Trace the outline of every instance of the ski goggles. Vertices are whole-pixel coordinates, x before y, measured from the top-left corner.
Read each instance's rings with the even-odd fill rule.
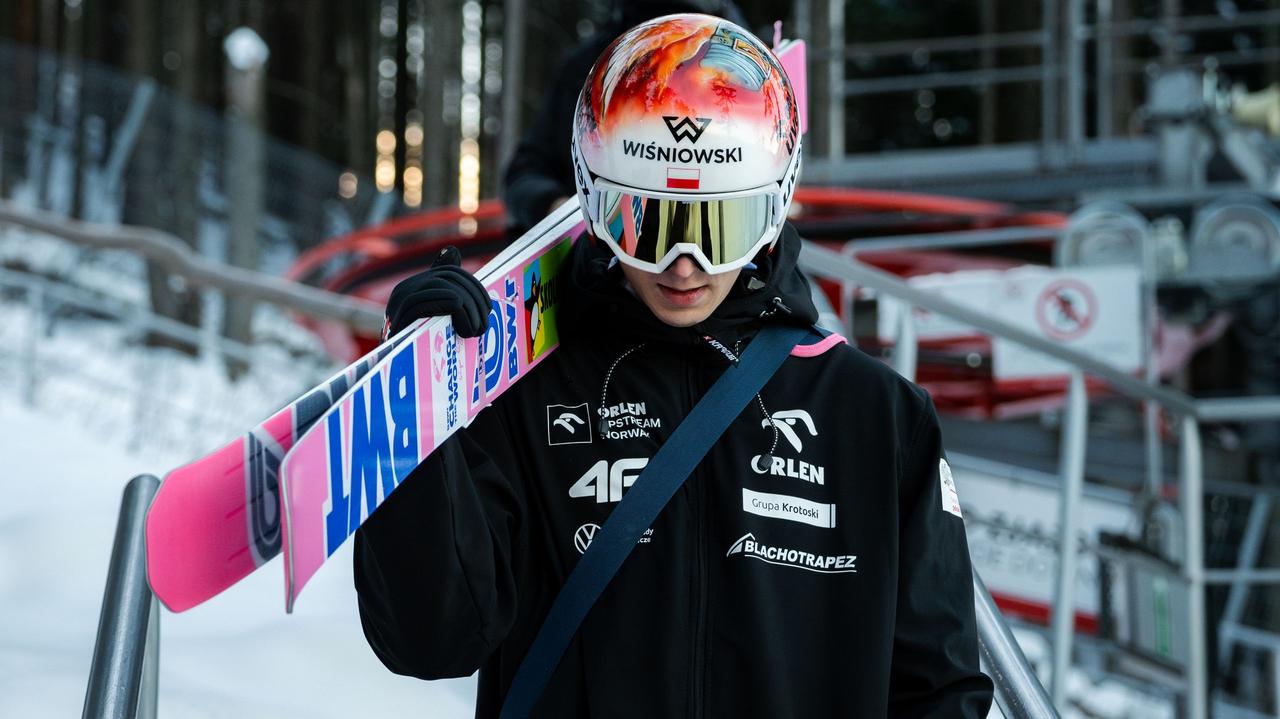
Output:
[[[723,194],[694,196],[629,188],[601,179],[594,179],[594,208],[587,210],[594,235],[608,242],[620,262],[650,273],[661,273],[681,255],[689,254],[710,274],[729,272],[748,264],[759,251],[776,237],[782,221],[784,199],[781,186],[775,183],[763,187]]]

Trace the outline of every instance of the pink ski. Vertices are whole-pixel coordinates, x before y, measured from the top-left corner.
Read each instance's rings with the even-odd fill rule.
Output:
[[[290,611],[301,589],[325,561],[426,456],[556,348],[556,284],[560,282],[574,238],[581,232],[581,220],[575,203],[569,213],[560,208],[543,223],[553,222],[542,240],[524,250],[487,283],[491,302],[488,330],[481,338],[465,339],[456,336],[450,318],[434,318],[395,349],[318,420],[285,457],[280,472],[284,510],[283,528],[286,580],[286,610]]]
[[[214,597],[281,552],[281,505],[277,483],[281,463],[293,446],[339,398],[368,375],[371,369],[400,345],[410,340],[427,323],[419,321],[241,436],[215,452],[169,472],[163,480],[146,518],[148,579],[155,594],[170,611],[181,612]],[[513,258],[526,254],[531,245],[547,241],[543,233],[553,227],[548,218],[493,259],[477,275],[492,290],[500,287]],[[552,213],[555,218],[577,216],[576,203],[571,211]]]

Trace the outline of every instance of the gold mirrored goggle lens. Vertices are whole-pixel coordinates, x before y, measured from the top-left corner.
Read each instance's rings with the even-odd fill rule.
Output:
[[[613,190],[603,190],[601,194],[601,223],[608,231],[609,237],[623,253],[640,261],[657,264],[675,245],[685,243],[697,246],[714,266],[733,263],[746,257],[768,230],[772,197],[767,194],[719,200],[679,200],[647,197]]]

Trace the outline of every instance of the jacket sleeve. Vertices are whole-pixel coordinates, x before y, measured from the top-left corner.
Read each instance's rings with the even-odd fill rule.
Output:
[[[890,717],[962,717],[978,719],[987,716],[992,696],[992,682],[979,670],[978,645],[970,562],[963,519],[946,508],[954,498],[941,484],[951,473],[941,471],[943,455],[939,423],[931,401],[925,396],[924,407],[901,461],[899,545],[899,586],[890,683],[889,710]]]
[[[492,452],[481,449],[475,437],[507,437],[497,407],[491,407],[425,459],[356,531],[354,569],[360,617],[367,640],[378,657],[392,672],[427,679],[466,676],[474,673],[504,638],[514,622],[517,598],[512,552],[517,545],[523,502],[513,481],[508,441],[489,442]]]

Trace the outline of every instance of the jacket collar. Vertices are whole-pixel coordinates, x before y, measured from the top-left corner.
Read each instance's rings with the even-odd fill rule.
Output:
[[[576,242],[570,260],[570,280],[557,309],[560,335],[565,339],[590,341],[606,336],[628,342],[657,342],[704,345],[707,335],[730,347],[752,336],[765,323],[775,322],[810,326],[817,320],[817,311],[810,296],[810,284],[796,265],[802,240],[788,222],[772,250],[764,250],[754,258],[755,270],[744,269],[727,297],[706,321],[690,328],[676,328],[661,322],[624,286],[624,277],[610,250],[592,237],[586,236]]]

